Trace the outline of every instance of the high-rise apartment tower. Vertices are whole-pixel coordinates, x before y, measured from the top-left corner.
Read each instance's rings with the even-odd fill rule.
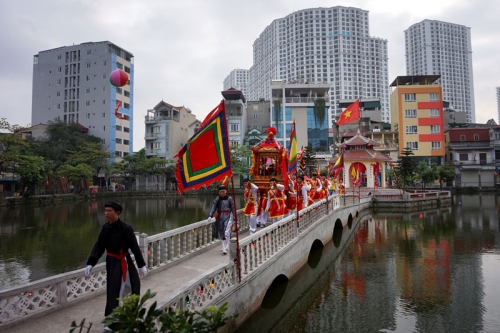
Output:
[[[102,139],[103,147],[111,153],[113,157],[122,157],[133,153],[133,92],[134,72],[133,55],[129,52],[108,41],[83,43],[78,45],[66,46],[40,52],[34,56],[33,73],[32,114],[32,126],[57,119],[67,123],[78,123],[89,129],[88,133]],[[119,88],[110,85],[110,73],[116,69],[121,69],[129,74],[129,84]],[[122,102],[116,115],[114,111],[118,101]]]
[[[230,73],[223,81],[223,90],[226,91],[232,88],[238,90],[247,98],[248,73],[248,69],[233,69]]]
[[[432,20],[424,20],[411,26],[404,32],[405,36],[406,71],[407,75],[441,75],[440,81],[443,91],[443,100],[447,101],[455,110],[466,112],[466,122],[475,123],[475,110],[471,42],[471,28],[461,25]]]
[[[254,62],[249,71],[249,95],[247,99],[253,101],[263,98],[269,99],[271,80],[282,80],[284,84],[296,83],[329,84],[331,88],[329,93],[330,103],[330,125],[333,116],[341,113],[338,101],[346,99],[369,98],[379,98],[381,102],[382,121],[389,122],[389,94],[387,40],[369,36],[368,11],[356,8],[337,6],[328,8],[313,8],[301,10],[279,19],[274,20],[260,35],[253,44]]]

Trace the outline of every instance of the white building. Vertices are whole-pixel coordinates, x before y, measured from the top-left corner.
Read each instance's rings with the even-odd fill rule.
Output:
[[[330,104],[329,125],[332,121],[332,116],[340,114],[339,100],[363,98],[377,98],[381,100],[382,120],[389,123],[389,94],[387,40],[369,36],[368,11],[356,8],[337,6],[326,8],[313,8],[297,11],[283,18],[274,20],[260,35],[253,44],[254,62],[249,71],[249,85],[248,100],[270,99],[270,80],[281,80],[286,83],[313,84],[322,84],[326,83],[330,85]]]
[[[242,92],[245,97],[247,96],[248,74],[248,69],[233,69],[230,73],[223,81],[223,90],[225,91],[233,88]]]
[[[471,35],[470,28],[461,25],[432,20],[425,20],[409,27],[405,32],[406,75],[441,75],[441,83],[443,91],[443,100],[448,102],[455,110],[466,112],[466,122],[475,124],[475,107],[472,62]]]
[[[497,108],[498,122],[500,125],[500,87],[498,87],[496,88],[497,102]]]
[[[32,125],[44,124],[55,119],[68,123],[79,123],[88,129],[88,134],[101,138],[103,143],[102,147],[110,152],[113,156],[122,157],[133,153],[133,99],[134,67],[132,54],[108,41],[83,43],[78,45],[66,46],[40,52],[34,56],[33,73],[32,112],[31,121]],[[110,73],[117,68],[121,69],[129,74],[129,83],[121,88],[116,88],[110,84]],[[122,102],[116,116],[114,111],[118,100]]]

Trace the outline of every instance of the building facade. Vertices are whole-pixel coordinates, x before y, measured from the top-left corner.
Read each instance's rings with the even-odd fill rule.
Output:
[[[78,45],[66,46],[40,52],[34,56],[33,70],[32,115],[31,124],[35,125],[57,120],[67,123],[79,123],[89,129],[88,134],[101,138],[103,143],[102,147],[110,152],[112,156],[122,157],[133,153],[133,103],[134,71],[133,54],[108,41],[83,43]],[[116,88],[110,84],[110,73],[116,69],[121,69],[129,74],[129,83],[122,87]],[[122,102],[116,114],[115,109],[118,101]]]
[[[229,133],[228,138],[230,145],[236,145],[240,146],[244,144],[247,125],[247,111],[246,100],[242,92],[233,88],[221,92],[222,95],[225,101],[225,107]]]
[[[398,141],[401,152],[406,148],[410,148],[416,157],[425,157],[431,162],[441,165],[444,154],[444,118],[442,94],[442,86],[438,83],[439,75],[424,75],[422,76],[398,76],[391,85],[393,90],[391,94],[391,122],[392,130],[398,133]]]
[[[298,147],[311,146],[316,152],[316,157],[331,157],[332,153],[330,150],[329,133],[328,110],[330,106],[330,99],[328,93],[330,88],[329,84],[289,84],[278,81],[273,81],[270,87],[270,94],[272,98],[270,102],[271,116],[270,121],[272,126],[277,129],[276,141],[288,148],[290,144],[290,133],[293,121],[294,119],[296,123],[296,134]],[[315,106],[318,100],[322,102],[322,110],[315,111]]]
[[[242,93],[246,98],[248,89],[247,90],[248,80],[248,69],[233,69],[230,73],[223,81],[223,91],[228,90],[232,88],[236,89],[242,92]]]
[[[247,131],[255,130],[256,129],[260,132],[265,134],[270,125],[270,105],[269,100],[263,100],[259,101],[247,101]]]
[[[454,168],[456,176],[455,182],[457,186],[486,186],[490,187],[494,186],[495,180],[496,163],[495,156],[496,152],[495,145],[494,129],[486,127],[474,127],[472,128],[452,128],[446,132],[446,152],[445,163]]]
[[[161,100],[153,109],[147,110],[147,114],[145,118],[145,142],[146,156],[156,156],[163,159],[173,159],[179,150],[198,130],[201,123],[191,111],[190,109],[183,107],[175,107]]]
[[[389,122],[389,105],[387,40],[369,36],[369,28],[368,11],[356,8],[337,6],[326,8],[313,8],[300,10],[282,18],[274,20],[260,35],[253,44],[253,65],[249,71],[249,89],[248,100],[270,99],[269,87],[272,80],[281,80],[286,83],[319,84],[328,84],[330,88],[329,99],[330,111],[328,116],[330,125],[334,116],[341,113],[337,102],[344,99],[373,98],[381,99],[382,121]]]
[[[425,20],[409,27],[405,32],[406,75],[440,75],[443,92],[443,99],[448,102],[455,110],[466,112],[466,122],[475,123],[475,108],[472,61],[471,34],[470,28],[461,25],[432,20]]]

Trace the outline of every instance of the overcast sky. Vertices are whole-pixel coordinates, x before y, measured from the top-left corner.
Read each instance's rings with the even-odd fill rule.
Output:
[[[493,117],[498,123],[495,87],[500,86],[500,42],[500,0],[422,0],[418,1],[396,0],[352,0],[348,1],[298,0],[242,0],[238,1],[214,0],[148,0],[144,1],[112,0],[0,0],[0,118],[6,118],[12,124],[27,125],[31,122],[32,66],[33,56],[40,51],[84,42],[108,40],[133,53],[135,66],[134,117],[134,151],[144,147],[144,115],[162,99],[170,104],[189,107],[200,121],[220,102],[223,79],[235,68],[250,69],[252,62],[253,42],[273,20],[306,8],[341,6],[357,7],[369,11],[369,35],[388,40],[389,62],[389,84],[397,75],[405,75],[404,32],[411,25],[427,18],[464,25],[471,28],[475,95],[476,121],[482,123]]]

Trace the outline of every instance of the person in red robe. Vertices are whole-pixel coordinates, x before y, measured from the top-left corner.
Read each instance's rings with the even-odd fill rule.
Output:
[[[247,178],[244,181],[244,196],[245,206],[242,212],[248,217],[249,229],[251,235],[256,231],[257,225],[258,200],[258,186],[254,184]]]
[[[278,222],[285,214],[285,207],[286,203],[285,201],[286,197],[284,193],[284,185],[278,184],[276,178],[270,178],[270,188],[268,191],[268,199],[266,209],[269,213],[269,217],[272,223]]]

